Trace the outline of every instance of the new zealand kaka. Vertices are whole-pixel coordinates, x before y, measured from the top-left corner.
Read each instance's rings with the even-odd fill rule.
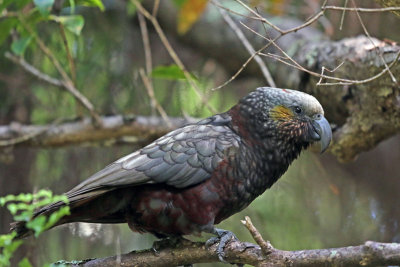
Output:
[[[231,232],[215,228],[214,225],[247,207],[253,200],[276,182],[300,152],[314,142],[320,141],[322,152],[328,147],[332,136],[331,129],[320,104],[314,97],[302,92],[292,90],[263,87],[247,95],[228,111],[177,129],[163,136],[143,148],[116,161],[93,175],[65,194],[69,200],[71,214],[62,218],[57,225],[73,222],[106,223],[127,223],[133,231],[151,233],[159,237],[170,237],[203,232],[213,233],[221,239],[218,249],[221,259],[225,242],[233,236]],[[65,204],[60,202],[45,207],[37,211],[35,215],[48,215]],[[30,234],[24,222],[16,222],[13,229],[17,231],[18,237],[24,237]]]

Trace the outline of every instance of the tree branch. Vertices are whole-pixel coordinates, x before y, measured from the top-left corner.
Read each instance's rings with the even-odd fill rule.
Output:
[[[295,266],[307,267],[322,266],[328,267],[333,266],[373,266],[400,265],[400,244],[396,243],[383,243],[368,241],[364,245],[336,248],[293,251],[286,251],[273,248],[269,244],[268,253],[263,253],[262,249],[258,245],[246,242],[232,241],[227,244],[224,250],[226,256],[225,260],[230,263],[245,264],[256,266],[274,267]],[[160,267],[187,265],[195,263],[205,263],[218,262],[218,256],[216,251],[217,243],[209,248],[205,247],[204,243],[185,240],[178,244],[172,245],[166,240],[158,241],[158,247],[157,251],[150,249],[139,251],[133,251],[129,253],[105,258],[90,259],[70,262],[64,261],[59,261],[54,265],[61,264],[69,266],[92,267],[103,266],[101,267],[122,266],[128,267],[151,266],[162,266]]]
[[[0,126],[0,147],[12,145],[40,147],[56,147],[76,144],[85,145],[98,144],[100,141],[108,145],[124,143],[135,143],[139,145],[144,145],[176,128],[195,121],[195,119],[191,120],[180,118],[169,118],[170,126],[168,126],[164,119],[159,117],[133,116],[113,115],[115,116],[105,116],[100,118],[102,124],[101,128],[95,127],[91,122],[90,118],[86,118],[82,120],[48,125],[23,125],[16,123],[4,126]]]

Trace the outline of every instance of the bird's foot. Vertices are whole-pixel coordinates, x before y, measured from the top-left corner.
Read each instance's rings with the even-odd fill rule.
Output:
[[[224,249],[227,243],[232,239],[238,241],[238,239],[234,233],[233,232],[221,229],[214,228],[212,232],[210,232],[218,236],[217,237],[213,237],[206,241],[205,245],[208,248],[215,244],[219,242],[218,246],[216,251],[219,259],[222,262],[229,263],[224,260],[225,255],[224,250]]]

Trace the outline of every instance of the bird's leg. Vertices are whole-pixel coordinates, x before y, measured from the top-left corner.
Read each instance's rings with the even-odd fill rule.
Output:
[[[230,231],[222,229],[214,228],[208,233],[211,233],[217,235],[217,237],[213,237],[206,241],[205,245],[208,247],[212,246],[214,244],[219,242],[218,246],[217,247],[217,253],[218,257],[221,262],[227,262],[224,260],[225,252],[224,254],[224,249],[226,245],[231,239],[238,240],[234,233]]]

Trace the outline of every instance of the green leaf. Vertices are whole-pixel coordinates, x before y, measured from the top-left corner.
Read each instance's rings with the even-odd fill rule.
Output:
[[[18,267],[32,267],[32,266],[29,260],[25,257],[25,258],[18,263]]]
[[[10,203],[12,204],[8,204],[7,207],[11,214],[15,215],[17,213],[18,209],[16,204],[14,203]]]
[[[106,10],[105,9],[105,8],[101,0],[80,0],[82,1],[78,1],[79,6],[80,5],[92,7],[97,7],[102,11]]]
[[[130,1],[128,1],[126,7],[126,11],[129,16],[132,16],[136,14],[137,8],[135,4],[134,4]]]
[[[72,15],[70,16],[52,16],[50,17],[51,19],[60,23],[68,30],[73,33],[79,36],[84,25],[84,18],[80,15]]]
[[[51,191],[45,189],[41,189],[40,191],[35,194],[35,199],[38,199],[43,197],[46,198],[51,198],[53,195]]]
[[[66,215],[70,215],[70,211],[68,206],[66,206],[59,209],[59,210],[51,214],[44,228],[45,228],[45,230],[49,229],[57,223],[60,219]]]
[[[26,227],[30,229],[34,230],[35,234],[34,234],[36,238],[41,232],[45,231],[46,217],[45,215],[41,215],[26,223]]]
[[[178,7],[182,7],[188,0],[173,0],[174,4]]]
[[[176,65],[171,65],[169,66],[159,66],[153,69],[152,73],[151,74],[152,77],[157,78],[173,80],[180,80],[185,79],[185,76],[182,70]]]
[[[54,3],[54,0],[34,0],[34,2],[39,11],[42,15],[43,16],[48,16]]]
[[[32,39],[32,36],[27,36],[29,37],[24,37],[17,40],[12,43],[11,48],[12,52],[17,55],[22,55],[25,51]]]

